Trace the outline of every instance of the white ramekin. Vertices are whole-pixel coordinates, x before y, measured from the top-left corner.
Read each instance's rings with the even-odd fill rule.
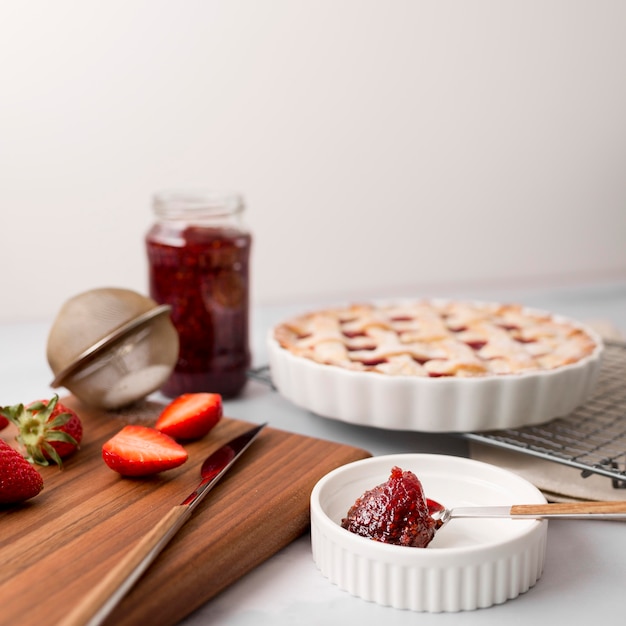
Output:
[[[388,480],[393,465],[414,472],[422,483],[426,496],[448,506],[501,505],[545,502],[544,496],[531,484],[511,472],[474,460],[443,455],[402,454],[375,457],[347,464],[329,473],[316,484],[311,495],[311,534],[313,558],[323,575],[340,588],[364,600],[391,607],[424,612],[454,612],[488,607],[514,598],[530,589],[541,576],[544,564],[548,521],[499,519],[454,519],[441,529],[427,548],[414,548],[385,544],[356,535],[342,528],[340,523],[355,500],[367,490]]]

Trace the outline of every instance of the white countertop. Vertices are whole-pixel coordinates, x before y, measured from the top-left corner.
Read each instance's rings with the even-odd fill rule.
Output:
[[[416,614],[371,604],[338,589],[320,574],[312,560],[308,535],[301,537],[180,623],[185,626],[224,624],[239,626],[267,625],[277,626],[350,624],[398,626],[419,623],[423,625],[494,624],[585,624],[608,623],[624,617],[626,606],[622,585],[626,577],[626,528],[619,522],[553,521],[549,523],[547,555],[543,576],[531,590],[515,599],[488,609],[452,614]],[[231,417],[259,423],[267,420],[272,427],[361,447],[376,455],[406,452],[422,452],[467,455],[467,443],[453,436],[383,431],[320,418],[296,407],[262,382],[250,381],[242,397],[225,403],[225,413]],[[45,357],[46,338],[50,324],[46,322],[0,324],[0,404],[11,404],[49,395],[52,376]],[[572,287],[556,290],[504,290],[476,294],[474,298],[515,301],[585,321],[605,321],[626,335],[626,282],[606,285]],[[265,364],[265,336],[271,326],[291,313],[304,310],[301,305],[258,309],[253,312],[252,334],[255,365]]]

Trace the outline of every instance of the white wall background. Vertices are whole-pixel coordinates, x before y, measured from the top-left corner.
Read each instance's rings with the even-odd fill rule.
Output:
[[[0,7],[0,320],[48,318],[55,314],[65,299],[83,290],[108,285],[147,290],[143,237],[151,222],[150,196],[160,188],[205,186],[240,190],[248,200],[247,220],[254,232],[253,301],[261,304],[329,296],[344,300],[355,294],[380,295],[492,283],[585,281],[626,278],[626,3],[620,0],[107,0],[5,0]]]

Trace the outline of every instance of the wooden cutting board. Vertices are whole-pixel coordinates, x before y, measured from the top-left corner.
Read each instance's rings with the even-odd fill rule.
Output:
[[[115,563],[127,548],[142,538],[172,506],[180,504],[199,482],[201,464],[210,452],[250,427],[250,423],[225,417],[203,440],[186,444],[190,459],[183,466],[152,478],[125,479],[109,469],[101,459],[101,445],[127,423],[153,424],[162,406],[150,401],[123,411],[104,413],[81,405],[73,396],[61,400],[80,414],[84,425],[84,438],[80,450],[68,459],[62,470],[55,466],[40,468],[46,486],[39,496],[19,506],[0,508],[0,625],[56,624]],[[312,488],[323,475],[339,466],[371,455],[361,449],[271,428],[271,415],[266,428],[210,494],[105,622],[110,625],[158,624],[165,626],[176,623],[305,532],[309,526],[309,499]],[[1,433],[6,440],[12,439],[11,427]]]

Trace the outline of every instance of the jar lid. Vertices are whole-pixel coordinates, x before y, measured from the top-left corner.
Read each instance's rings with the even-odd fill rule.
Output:
[[[173,219],[191,217],[199,217],[204,215],[213,217],[237,214],[244,210],[244,203],[243,198],[240,194],[232,192],[205,190],[170,190],[156,193],[153,198],[153,211],[159,217]]]

